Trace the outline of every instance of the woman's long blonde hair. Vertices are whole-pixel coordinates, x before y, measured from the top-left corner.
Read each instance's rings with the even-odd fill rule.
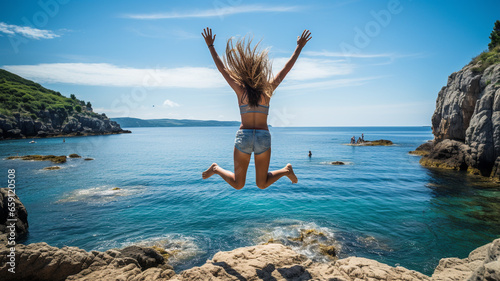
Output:
[[[224,64],[230,76],[244,86],[246,91],[242,96],[240,102],[241,104],[246,96],[249,106],[258,106],[263,95],[267,103],[269,102],[274,90],[271,84],[272,78],[272,67],[268,57],[268,49],[261,51],[258,49],[259,41],[252,49],[251,45],[252,39],[247,39],[246,36],[237,40],[234,45],[231,37],[227,42],[226,51],[226,56],[223,58]]]

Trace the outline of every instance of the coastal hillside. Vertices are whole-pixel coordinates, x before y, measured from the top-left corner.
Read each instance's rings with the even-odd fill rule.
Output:
[[[425,155],[420,162],[425,166],[467,171],[473,174],[489,177],[495,180],[500,180],[500,42],[500,21],[497,21],[491,37],[492,41],[489,46],[489,50],[480,54],[461,70],[450,75],[446,86],[441,89],[436,100],[436,108],[432,118],[432,128],[435,140],[430,144],[425,144],[416,150]]]
[[[144,119],[125,117],[120,118],[112,118],[113,121],[115,121],[123,127],[125,128],[136,127],[189,127],[212,126],[239,126],[241,122],[235,121],[227,121],[205,120],[199,120],[177,119],[150,119],[144,120]]]
[[[0,68],[0,139],[11,139],[33,137],[65,136],[84,135],[111,134],[129,132],[121,129],[120,125],[106,117],[106,115],[93,112],[91,103],[77,99],[75,95],[71,95],[70,98],[64,96],[59,92],[47,89],[36,83],[4,70]]]

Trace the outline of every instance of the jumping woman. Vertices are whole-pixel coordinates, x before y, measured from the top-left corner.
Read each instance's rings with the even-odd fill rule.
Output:
[[[271,136],[268,129],[267,121],[270,99],[275,90],[292,68],[302,49],[311,38],[310,30],[304,30],[297,40],[297,46],[293,54],[281,71],[273,78],[267,51],[257,51],[258,44],[252,48],[250,40],[240,39],[233,46],[232,38],[228,40],[226,48],[226,55],[223,62],[219,57],[213,45],[216,35],[212,35],[212,30],[207,27],[202,34],[218,69],[229,85],[236,92],[241,116],[241,125],[236,134],[234,153],[234,173],[226,170],[214,163],[202,174],[202,178],[206,179],[216,174],[223,178],[229,185],[238,190],[244,187],[246,179],[247,169],[253,152],[254,156],[256,175],[256,184],[261,189],[265,189],[285,175],[294,183],[299,182],[290,163],[283,168],[272,172],[268,172],[271,154]]]

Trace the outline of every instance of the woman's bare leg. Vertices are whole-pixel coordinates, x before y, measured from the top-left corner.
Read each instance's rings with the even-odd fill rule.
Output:
[[[202,173],[202,178],[206,179],[210,177],[214,174],[218,174],[220,176],[229,184],[234,188],[239,190],[243,188],[245,184],[247,171],[251,156],[251,155],[242,152],[235,148],[234,149],[234,167],[235,171],[234,173],[226,170],[222,168],[215,163],[212,164],[207,170]]]
[[[256,184],[260,189],[264,189],[268,187],[282,177],[287,176],[293,183],[297,183],[298,180],[294,172],[291,164],[288,164],[283,168],[275,171],[269,172],[269,167],[271,152],[271,148],[265,152],[258,155],[254,155],[255,162],[256,176]]]

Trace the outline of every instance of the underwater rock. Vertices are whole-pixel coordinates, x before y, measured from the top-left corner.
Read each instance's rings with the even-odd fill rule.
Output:
[[[79,155],[74,153],[72,154],[71,154],[67,157],[72,158],[83,158]]]
[[[326,245],[320,244],[320,249],[321,253],[332,258],[336,258],[337,255],[335,246],[330,245]]]
[[[329,164],[333,165],[345,165],[345,163],[341,161],[334,161]]]
[[[85,161],[89,161],[94,160],[94,158],[84,158]]]
[[[62,168],[59,166],[51,166],[43,168],[43,170],[58,170]]]
[[[6,158],[7,160],[18,159],[24,160],[41,161],[51,161],[55,163],[65,163],[67,159],[66,160],[66,156],[45,155],[44,155],[27,155],[23,156],[9,156]]]

